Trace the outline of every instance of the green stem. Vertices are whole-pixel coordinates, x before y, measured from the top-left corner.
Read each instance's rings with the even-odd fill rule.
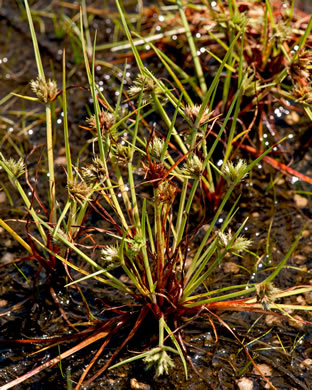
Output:
[[[153,99],[157,109],[160,114],[168,127],[170,129],[172,125],[171,126],[171,122],[167,114],[159,100],[159,99],[155,93],[153,93]],[[186,154],[188,152],[186,147],[182,140],[178,134],[177,130],[173,127],[172,129],[172,133],[182,152],[182,153]]]
[[[199,58],[197,54],[197,51],[193,37],[191,33],[188,21],[185,14],[180,0],[177,0],[177,4],[180,14],[183,25],[186,31],[186,35],[192,56],[193,58],[195,69],[199,82],[202,92],[205,94],[207,90],[207,86],[205,80],[201,64]]]
[[[159,292],[162,287],[162,279],[164,267],[164,239],[162,229],[161,213],[162,205],[159,198],[159,191],[158,189],[154,189],[154,201],[155,211],[156,227],[156,246],[157,268],[157,276],[158,290]]]
[[[159,320],[159,347],[162,347],[164,344],[164,315],[162,314]]]
[[[46,105],[46,124],[47,146],[48,165],[49,183],[49,190],[51,210],[52,223],[56,223],[56,218],[55,195],[55,184],[54,167],[53,144],[52,120],[51,113],[51,105]]]

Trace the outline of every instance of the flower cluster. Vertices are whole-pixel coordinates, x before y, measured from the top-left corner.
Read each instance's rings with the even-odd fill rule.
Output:
[[[243,236],[239,236],[234,239],[232,243],[231,242],[233,238],[231,231],[230,230],[227,234],[222,232],[218,232],[218,243],[220,248],[226,248],[232,253],[239,253],[246,250],[251,244],[252,242],[253,241],[249,240]]]
[[[43,79],[38,76],[36,80],[31,80],[30,85],[32,90],[40,101],[45,104],[51,103],[55,97],[58,91],[56,82],[50,79],[48,81],[44,81]]]
[[[22,175],[25,171],[25,164],[23,159],[21,158],[17,161],[12,158],[7,159],[9,160],[4,159],[4,161],[3,161],[6,166],[10,171],[15,178],[17,178]]]

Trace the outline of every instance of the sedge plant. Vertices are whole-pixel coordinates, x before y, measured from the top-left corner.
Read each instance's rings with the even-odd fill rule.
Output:
[[[155,52],[172,77],[178,92],[173,91],[171,84],[159,78],[144,65],[129,28],[126,15],[120,2],[115,0],[121,21],[138,67],[137,78],[128,89],[122,76],[117,104],[110,103],[103,92],[99,90],[95,78],[96,37],[91,51],[89,38],[86,44],[84,29],[85,17],[80,14],[80,36],[88,81],[93,103],[93,113],[86,121],[92,135],[93,160],[79,167],[72,163],[67,113],[65,51],[63,58],[63,90],[57,90],[53,81],[44,82],[43,71],[40,66],[39,79],[31,84],[39,99],[35,83],[47,98],[47,106],[55,95],[61,96],[64,115],[64,144],[67,162],[67,198],[62,207],[56,208],[55,186],[50,185],[50,212],[46,218],[37,212],[28,198],[20,180],[26,169],[23,160],[16,161],[1,154],[1,165],[24,201],[26,208],[40,235],[29,232],[30,246],[1,219],[1,225],[16,238],[30,254],[41,251],[65,266],[70,281],[65,287],[78,286],[93,278],[103,285],[103,295],[106,285],[128,297],[122,308],[111,306],[112,317],[106,321],[97,320],[91,313],[88,320],[94,324],[94,332],[71,349],[3,387],[8,389],[100,339],[102,344],[79,380],[76,389],[93,381],[106,370],[142,358],[148,367],[154,367],[157,375],[167,374],[174,365],[172,356],[178,355],[188,378],[188,352],[183,337],[183,328],[195,318],[202,315],[211,321],[225,322],[215,313],[220,310],[269,312],[272,308],[282,312],[287,309],[311,310],[306,306],[294,306],[276,302],[280,298],[312,291],[311,287],[294,288],[290,291],[281,291],[274,288],[273,281],[294,251],[300,238],[300,233],[280,263],[260,284],[250,283],[221,287],[206,284],[210,276],[217,271],[227,254],[241,254],[248,250],[251,243],[242,233],[247,220],[243,221],[237,231],[231,232],[230,227],[238,208],[239,197],[233,200],[233,195],[256,164],[273,150],[272,145],[257,158],[249,162],[239,159],[230,161],[232,142],[241,135],[235,133],[241,100],[245,88],[242,66],[245,22],[232,34],[227,53],[222,60],[210,84],[206,85],[190,32],[185,25],[200,89],[201,103],[196,105],[176,74],[168,58],[155,47]],[[192,220],[192,207],[195,202],[204,202],[202,188],[208,188],[212,193],[219,179],[224,183],[222,196],[210,218],[208,228],[199,241],[197,234],[203,223]],[[153,325],[154,334],[158,335],[158,342],[133,357],[112,365],[121,350],[140,332],[147,321]],[[92,212],[102,217],[107,227],[99,244],[92,238],[93,256],[82,249],[78,241],[88,225],[88,215]],[[224,113],[216,115],[216,90],[222,88],[221,75],[225,69],[237,72],[239,83]],[[104,349],[123,328],[131,329],[106,362],[95,374],[86,378]],[[226,131],[230,131],[229,143],[225,147],[226,160],[219,168],[214,161],[216,150]],[[162,124],[162,131],[149,126],[148,119],[151,114],[158,117]],[[122,94],[131,102],[131,111],[125,114],[120,109]],[[31,30],[38,65],[40,56],[35,33]],[[276,388],[266,379],[246,349],[245,350],[252,363],[271,387]],[[78,265],[70,255],[74,253],[84,262],[84,266]],[[53,153],[48,154],[49,173],[53,168]],[[180,122],[187,125],[188,133],[179,132]],[[72,268],[81,273],[82,277],[74,279],[71,272]],[[182,19],[186,22],[180,0],[177,4]],[[228,96],[228,82],[224,81],[224,96]],[[226,210],[226,215],[220,227],[216,224]],[[25,0],[28,18],[31,26],[31,13]],[[47,115],[47,133],[51,132],[49,115]],[[49,135],[47,136],[47,149],[51,148]],[[89,225],[88,232],[97,231]]]

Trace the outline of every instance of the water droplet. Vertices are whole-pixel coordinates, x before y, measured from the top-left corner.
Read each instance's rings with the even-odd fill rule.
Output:
[[[177,40],[177,35],[173,35],[172,38],[172,40]]]
[[[219,167],[222,166],[223,162],[223,161],[221,158],[217,163],[218,168]]]
[[[155,29],[157,30],[155,31],[160,31],[161,29],[161,28],[158,24]]]
[[[14,129],[12,128],[14,127],[10,127],[9,129],[8,127],[8,132],[12,133]]]
[[[223,218],[219,218],[218,221],[218,223],[223,223],[224,219]]]
[[[196,32],[196,38],[200,38],[201,36],[202,35],[198,32],[197,34]]]
[[[61,124],[62,123],[62,119],[58,118],[60,119],[57,119],[56,123],[57,121],[57,124]]]
[[[165,19],[163,15],[160,15],[158,19],[159,19],[160,22],[163,22]]]
[[[279,108],[276,108],[274,111],[275,115],[279,118],[283,115],[282,114]]]
[[[3,63],[7,63],[8,61],[7,57],[5,57],[2,59]]]
[[[260,164],[258,164],[258,168],[261,169],[262,169],[262,165]]]
[[[293,134],[289,134],[288,137],[290,139],[291,139],[295,136]]]
[[[211,3],[211,7],[216,7],[217,3],[216,1],[212,1]]]
[[[29,129],[28,132],[29,135],[32,135],[34,131],[32,130],[34,129]]]

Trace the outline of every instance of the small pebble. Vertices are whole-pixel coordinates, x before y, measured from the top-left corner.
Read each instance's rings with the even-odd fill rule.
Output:
[[[6,253],[1,257],[0,262],[0,263],[4,265],[7,264],[11,263],[14,259],[15,257],[13,253],[8,252]]]
[[[312,233],[308,230],[304,230],[302,233],[302,237],[305,238],[309,237],[311,234]]]
[[[301,317],[298,315],[293,315],[291,319],[288,320],[288,324],[292,327],[297,329],[301,329],[304,325],[302,317]]]
[[[55,165],[62,166],[66,166],[67,163],[66,158],[65,156],[60,156],[56,158],[55,161]]]
[[[268,326],[272,326],[280,324],[281,320],[278,316],[273,315],[269,314],[270,315],[266,315],[265,320],[265,321]]]
[[[285,122],[289,125],[293,125],[299,122],[300,118],[299,114],[295,111],[291,111],[290,113],[286,115],[284,119],[285,119]]]
[[[264,376],[272,376],[272,368],[266,364],[257,364],[257,366]],[[253,373],[258,376],[261,375],[255,367],[253,370]]]
[[[232,262],[226,262],[225,264],[224,262],[223,269],[224,273],[228,273],[237,274],[240,270],[236,263]]]
[[[138,382],[137,379],[131,377],[130,382],[131,389],[142,390],[149,390],[151,389],[150,385],[142,383],[143,382]]]
[[[294,200],[297,206],[297,207],[302,208],[306,207],[308,204],[308,199],[298,194],[295,194],[294,196]]]
[[[302,295],[301,295],[297,297],[296,300],[300,305],[306,305],[306,301]]]
[[[303,369],[311,369],[312,367],[312,359],[310,358],[308,358],[304,360],[300,363],[300,367]]]
[[[304,293],[304,298],[307,304],[310,305],[312,304],[312,291]]]
[[[243,377],[236,381],[237,386],[239,390],[253,390],[253,382],[252,380],[245,377]]]
[[[4,203],[6,200],[6,195],[4,191],[1,191],[0,194],[0,203]]]
[[[0,307],[4,307],[8,305],[8,301],[4,299],[0,299]]]
[[[307,257],[302,255],[296,255],[294,259],[295,264],[303,264],[307,259]]]

